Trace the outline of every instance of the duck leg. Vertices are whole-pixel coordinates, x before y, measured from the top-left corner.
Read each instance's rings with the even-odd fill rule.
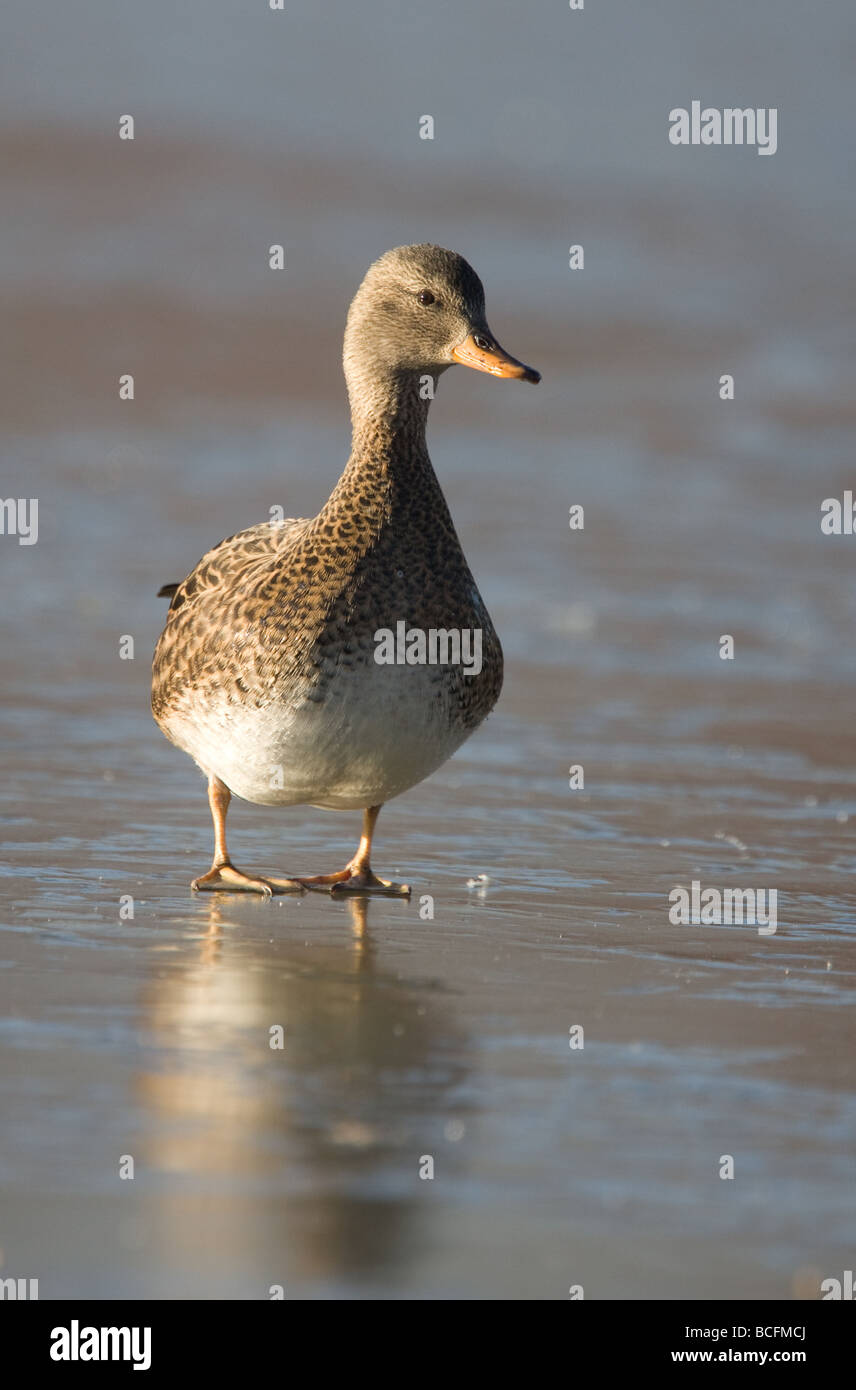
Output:
[[[191,888],[195,891],[235,890],[253,892],[269,897],[276,891],[285,892],[303,892],[302,884],[294,880],[277,878],[270,876],[265,878],[248,876],[232,864],[227,850],[225,830],[226,817],[232,794],[226,785],[214,775],[209,778],[208,795],[215,830],[215,847],[212,867],[208,872],[192,881]]]
[[[364,810],[362,836],[356,853],[344,869],[335,873],[302,878],[298,881],[305,887],[315,889],[329,888],[330,892],[336,894],[346,893],[391,895],[411,897],[411,890],[408,884],[397,884],[378,878],[371,869],[370,862],[371,845],[375,826],[381,807],[375,806]]]

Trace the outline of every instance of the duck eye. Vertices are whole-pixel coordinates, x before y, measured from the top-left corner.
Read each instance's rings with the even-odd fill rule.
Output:
[[[423,305],[430,305],[435,303],[435,296],[430,290],[422,290],[418,295],[419,302]]]

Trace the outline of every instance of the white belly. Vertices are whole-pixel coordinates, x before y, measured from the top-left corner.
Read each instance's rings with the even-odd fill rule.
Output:
[[[378,665],[372,662],[334,678],[321,702],[305,701],[293,707],[284,702],[259,709],[224,704],[170,726],[169,736],[195,759],[205,773],[219,777],[235,795],[254,803],[279,805],[310,804],[333,809],[353,809],[382,804],[432,774],[465,740],[472,730],[450,720],[435,667]]]

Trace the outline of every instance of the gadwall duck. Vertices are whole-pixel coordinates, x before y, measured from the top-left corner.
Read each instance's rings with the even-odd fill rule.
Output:
[[[503,652],[464,555],[427,451],[425,423],[438,376],[457,362],[498,377],[539,382],[539,373],[505,353],[486,324],[483,285],[462,256],[430,244],[391,249],[370,267],[349,309],[343,356],[353,427],[351,456],[328,501],[315,518],[261,523],[228,538],[206,554],[184,582],[160,590],[172,600],[153,660],[152,711],[165,736],[192,757],[206,776],[216,841],[212,868],[192,883],[194,889],[252,891],[266,895],[309,888],[408,895],[411,889],[375,877],[369,860],[380,806],[427,777],[452,755],[493,709],[502,687]],[[226,850],[225,821],[232,793],[252,803],[364,810],[363,829],[358,851],[342,871],[311,877],[256,876],[237,869]]]

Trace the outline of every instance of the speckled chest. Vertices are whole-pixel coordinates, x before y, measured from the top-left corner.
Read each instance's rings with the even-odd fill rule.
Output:
[[[323,702],[332,684],[349,678],[359,682],[361,669],[378,666],[387,641],[378,634],[424,633],[424,662],[417,651],[415,658],[414,687],[425,690],[425,698],[443,710],[447,719],[473,729],[494,706],[502,685],[502,653],[499,640],[464,556],[444,503],[432,506],[413,507],[405,519],[385,527],[358,560],[328,608],[303,673],[305,698]],[[463,659],[454,659],[477,644],[479,651],[479,673]],[[404,654],[400,640],[396,642],[398,665],[413,660],[415,641]],[[431,641],[435,633],[447,634],[449,641]]]

